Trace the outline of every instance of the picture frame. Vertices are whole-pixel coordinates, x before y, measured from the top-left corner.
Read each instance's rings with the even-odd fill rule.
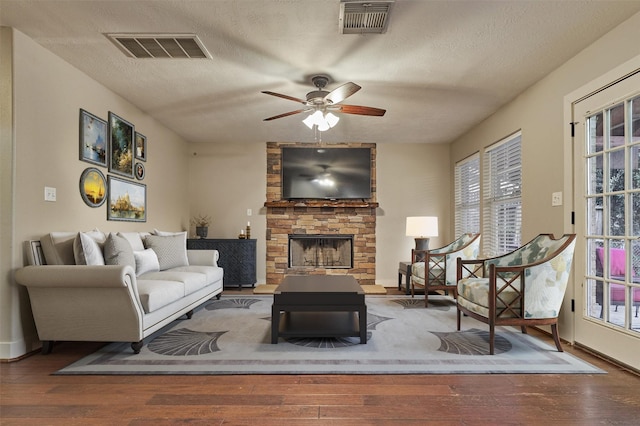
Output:
[[[104,204],[107,198],[107,182],[103,173],[98,169],[94,167],[88,167],[82,173],[79,182],[79,188],[82,199],[89,207],[96,208]]]
[[[108,195],[107,220],[118,221],[147,222],[146,197],[146,185],[132,181],[119,178],[115,176],[108,175]]]
[[[138,160],[145,161],[146,163],[147,157],[147,140],[146,136],[142,135],[141,133],[135,132],[135,158]]]
[[[133,124],[122,118],[110,111],[108,119],[109,125],[109,148],[108,153],[109,157],[108,168],[109,172],[122,176],[134,178],[133,162],[134,158],[134,137],[135,133]]]
[[[137,162],[135,166],[135,176],[137,180],[143,180],[145,176],[145,168],[143,163]]]
[[[79,109],[79,160],[105,167],[107,166],[108,142],[107,122],[93,114],[83,109]]]

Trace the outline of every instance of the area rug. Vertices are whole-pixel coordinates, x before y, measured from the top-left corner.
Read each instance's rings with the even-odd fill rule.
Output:
[[[495,355],[488,355],[488,327],[465,316],[462,331],[456,331],[456,310],[454,302],[448,298],[430,298],[429,308],[424,309],[424,299],[401,296],[366,296],[368,328],[366,344],[360,344],[360,338],[280,338],[278,344],[271,344],[270,332],[272,296],[224,296],[219,300],[211,300],[197,310],[191,319],[180,319],[146,339],[140,354],[134,354],[128,343],[113,343],[59,371],[55,374],[86,374],[103,375],[116,374],[139,375],[143,374],[206,375],[239,374],[475,374],[498,373],[581,373],[592,374],[605,372],[569,354],[557,352],[556,348],[515,328],[497,327]]]

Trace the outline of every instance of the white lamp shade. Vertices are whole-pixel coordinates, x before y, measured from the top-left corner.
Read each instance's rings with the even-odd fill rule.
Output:
[[[406,235],[414,237],[434,237],[438,236],[438,217],[407,217],[406,222]]]
[[[339,119],[339,117],[330,112],[325,115],[325,118],[331,128],[332,128],[338,123]]]

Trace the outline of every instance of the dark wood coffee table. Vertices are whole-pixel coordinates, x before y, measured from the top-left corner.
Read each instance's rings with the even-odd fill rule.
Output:
[[[360,337],[360,344],[366,344],[367,314],[364,292],[353,276],[310,275],[308,276],[287,276],[275,290],[272,308],[271,342],[277,345],[279,337]]]

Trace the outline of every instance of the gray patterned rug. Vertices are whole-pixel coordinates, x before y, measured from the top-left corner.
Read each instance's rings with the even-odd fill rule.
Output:
[[[197,310],[191,320],[181,319],[146,339],[140,354],[134,355],[128,343],[113,343],[61,370],[57,374],[352,374],[473,374],[496,373],[602,373],[605,372],[567,353],[560,353],[552,346],[512,328],[497,328],[495,356],[488,355],[488,327],[470,318],[463,318],[462,331],[456,332],[456,311],[454,302],[447,298],[430,297],[430,307],[425,310],[422,298],[379,296],[366,296],[368,311],[367,344],[359,344],[359,338],[281,338],[278,344],[270,344],[270,315],[273,296],[223,296],[221,300],[211,300]]]

